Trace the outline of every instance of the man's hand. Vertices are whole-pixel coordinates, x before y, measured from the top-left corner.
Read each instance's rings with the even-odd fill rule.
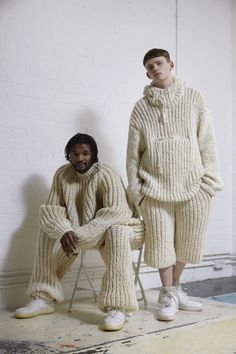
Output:
[[[77,254],[76,249],[76,245],[78,241],[79,238],[77,237],[73,231],[67,231],[62,237],[60,241],[63,249],[66,254],[68,257],[74,254]]]

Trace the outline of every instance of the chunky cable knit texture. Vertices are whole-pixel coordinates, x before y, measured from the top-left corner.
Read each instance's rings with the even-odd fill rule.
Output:
[[[146,226],[146,232],[144,258],[145,263],[150,266],[157,268],[166,268],[176,263],[176,260],[186,263],[196,264],[200,262],[202,258],[202,247],[207,224],[209,217],[212,197],[205,191],[201,189],[194,197],[187,201],[173,203],[158,201],[152,198],[145,197],[141,204],[140,208],[143,219]]]
[[[41,206],[39,216],[40,231],[36,251],[35,263],[28,291],[29,296],[39,296],[43,298],[52,298],[62,302],[63,296],[60,279],[67,271],[76,258],[75,256],[67,257],[63,251],[59,241],[64,234],[69,231],[74,231],[78,237],[77,250],[99,249],[106,263],[108,268],[104,276],[99,301],[99,307],[105,311],[106,307],[126,308],[130,310],[138,309],[134,290],[130,257],[131,248],[137,249],[144,241],[144,225],[140,220],[132,218],[132,212],[127,203],[125,190],[119,175],[110,167],[101,163],[96,163],[84,174],[77,173],[71,165],[67,164],[58,169],[55,175],[47,203]]]
[[[109,227],[115,224],[127,224],[132,216],[132,213],[128,206],[126,199],[126,195],[120,178],[109,166],[99,163],[95,163],[86,174],[78,174],[70,164],[65,165],[58,170],[54,178],[53,186],[49,198],[48,202],[40,207],[39,220],[40,227],[51,237],[61,238],[67,231],[73,230],[80,239],[79,245],[83,244],[83,240],[89,246],[88,241],[91,240],[91,247],[95,247],[97,241]]]
[[[98,306],[102,311],[109,307],[123,309],[130,311],[136,310],[138,306],[136,298],[133,279],[130,275],[132,272],[131,248],[129,238],[130,234],[129,229],[125,226],[120,225],[109,228],[106,235],[105,244],[101,251],[107,267],[105,274],[104,274],[100,293],[98,302]]]
[[[202,96],[199,92],[191,88],[187,88],[180,79],[174,78],[174,84],[167,89],[159,89],[152,84],[145,87],[144,96],[135,104],[130,121],[127,155],[128,193],[133,202],[138,205],[144,195],[154,198],[160,201],[172,202],[185,201],[190,199],[199,191],[200,187],[213,196],[222,186],[218,162],[215,139],[210,113]]]

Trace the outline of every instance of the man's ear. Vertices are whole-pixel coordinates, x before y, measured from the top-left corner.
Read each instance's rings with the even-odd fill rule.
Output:
[[[148,72],[146,72],[146,75],[150,80],[151,78]]]
[[[171,71],[174,67],[174,64],[171,60],[170,63]]]

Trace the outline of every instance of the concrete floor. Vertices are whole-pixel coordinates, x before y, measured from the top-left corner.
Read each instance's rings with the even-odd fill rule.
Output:
[[[59,305],[55,314],[40,316],[36,318],[23,320],[13,318],[11,311],[2,311],[0,315],[0,354],[42,354],[55,353],[60,354],[65,353],[90,354],[97,353],[118,354],[122,353],[163,354],[236,354],[236,305],[223,303],[205,298],[199,299],[204,305],[204,310],[198,313],[179,311],[174,321],[168,323],[157,321],[156,316],[158,289],[146,290],[148,304],[146,309],[140,301],[140,310],[135,313],[121,331],[115,332],[102,332],[99,327],[104,315],[97,308],[92,298],[78,300],[73,306],[72,312],[68,313],[68,303]],[[218,282],[225,292],[232,289],[232,283],[236,285],[235,278],[229,278]],[[216,283],[208,281],[208,288],[213,289]],[[194,284],[188,285],[189,290],[194,293]],[[200,281],[195,290],[201,288]],[[214,295],[209,289],[209,296]],[[225,282],[225,287],[221,285]]]

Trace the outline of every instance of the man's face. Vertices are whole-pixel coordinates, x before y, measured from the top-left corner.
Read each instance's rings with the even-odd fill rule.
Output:
[[[93,164],[93,158],[91,149],[90,145],[86,144],[76,144],[72,146],[69,156],[69,160],[77,172],[83,174],[88,171]]]
[[[153,80],[154,84],[158,84],[171,78],[172,78],[171,69],[172,71],[173,66],[173,62],[171,61],[168,62],[166,58],[162,56],[158,57],[156,57],[148,60],[145,64],[145,67],[147,71],[147,76],[151,79]]]

